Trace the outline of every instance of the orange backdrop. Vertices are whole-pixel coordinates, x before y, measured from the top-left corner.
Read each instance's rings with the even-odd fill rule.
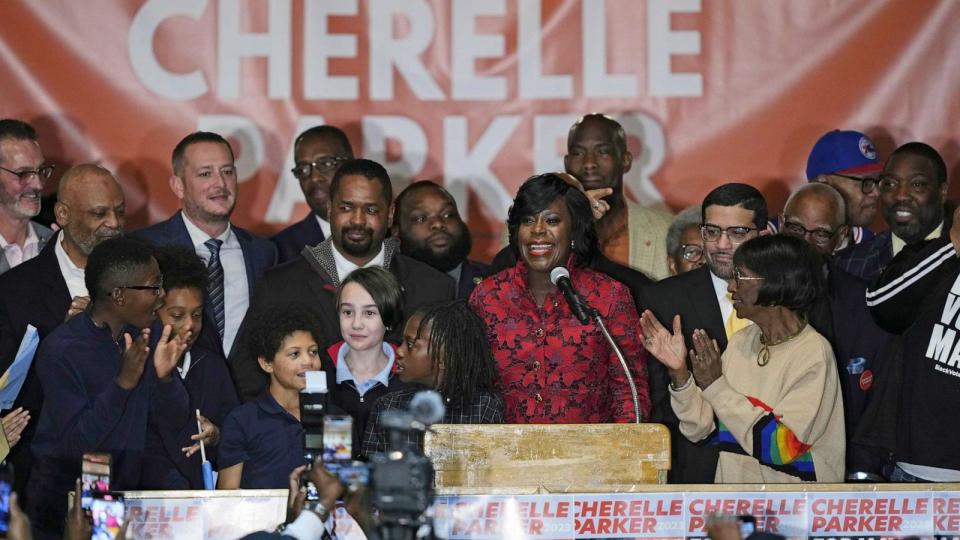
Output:
[[[126,193],[131,228],[166,218],[178,206],[167,185],[170,152],[180,137],[199,128],[220,131],[235,143],[242,186],[234,222],[267,235],[308,211],[291,173],[293,139],[300,130],[323,121],[344,127],[358,153],[386,163],[399,189],[413,178],[432,178],[445,183],[458,198],[476,236],[475,256],[491,255],[500,236],[507,207],[517,186],[530,174],[560,168],[567,128],[578,115],[596,110],[617,116],[629,131],[636,164],[626,180],[631,196],[649,205],[664,202],[675,209],[698,202],[714,185],[735,179],[758,185],[778,209],[792,186],[802,182],[807,151],[819,135],[832,128],[858,129],[872,134],[882,157],[907,140],[924,140],[941,150],[953,172],[960,154],[956,134],[960,121],[960,2],[909,0],[770,0],[759,2],[676,0],[92,0],[5,1],[0,22],[0,116],[24,118],[38,128],[46,157],[61,166],[95,160],[117,172]]]

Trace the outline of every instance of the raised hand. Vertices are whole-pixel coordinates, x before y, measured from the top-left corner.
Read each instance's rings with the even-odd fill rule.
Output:
[[[598,221],[603,218],[606,213],[610,210],[610,204],[603,198],[613,194],[613,188],[597,188],[599,189],[587,190],[584,192],[591,204],[591,209],[594,219]]]
[[[78,296],[73,298],[69,307],[66,315],[65,320],[68,320],[72,317],[84,311],[88,305],[90,300],[89,296]]]
[[[9,445],[11,447],[17,444],[21,438],[22,434],[30,419],[30,412],[20,407],[8,413],[0,421],[4,434]]]
[[[949,234],[951,242],[953,245],[956,252],[960,255],[960,223],[958,223],[958,219],[960,219],[960,206],[954,211],[952,225]]]
[[[701,389],[705,389],[722,376],[722,369],[721,354],[716,340],[710,338],[704,330],[696,329],[693,334],[694,351],[690,351],[691,364],[696,383]]]
[[[673,322],[673,333],[666,329],[656,318],[650,310],[645,310],[641,316],[641,326],[644,337],[643,341],[645,349],[670,370],[686,369],[687,348],[683,338],[680,315],[675,315]]]
[[[191,333],[190,331],[172,338],[170,337],[173,332],[171,325],[165,325],[161,336],[156,346],[156,350],[154,354],[154,364],[158,378],[165,381],[171,374],[178,364],[187,347]]]
[[[147,357],[148,358],[150,350],[148,346],[150,331],[149,329],[142,329],[139,337],[134,341],[130,334],[124,334],[124,341],[125,347],[122,355],[121,366],[117,379],[117,383],[125,390],[131,390],[137,385],[143,373]]]

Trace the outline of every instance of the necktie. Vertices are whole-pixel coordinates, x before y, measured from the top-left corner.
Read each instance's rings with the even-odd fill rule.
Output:
[[[752,324],[750,320],[746,319],[742,319],[737,316],[735,310],[732,310],[725,323],[725,331],[728,341],[734,333]],[[728,292],[727,299],[732,301],[731,295]]]
[[[224,290],[224,271],[220,259],[220,249],[222,245],[222,240],[216,239],[211,239],[205,242],[205,246],[209,249],[210,253],[207,270],[208,276],[208,282],[207,286],[209,305],[212,310],[220,338],[223,339],[225,327]]]

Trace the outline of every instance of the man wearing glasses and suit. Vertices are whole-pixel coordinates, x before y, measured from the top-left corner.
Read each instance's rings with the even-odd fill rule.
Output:
[[[335,126],[323,125],[310,128],[299,135],[294,144],[294,157],[295,165],[292,172],[299,182],[307,203],[311,211],[304,219],[286,228],[271,238],[278,250],[278,263],[282,263],[299,257],[304,247],[317,245],[330,235],[330,225],[327,207],[330,183],[339,166],[344,162],[354,158],[352,147],[344,132]]]
[[[38,255],[53,233],[50,229],[32,221],[40,212],[43,187],[52,174],[55,165],[45,163],[34,129],[27,123],[13,119],[2,119],[0,123],[0,251],[0,274]]]
[[[702,329],[717,342],[722,353],[731,334],[751,323],[737,317],[727,290],[727,282],[734,278],[733,255],[740,244],[767,232],[767,207],[762,194],[754,187],[739,183],[730,183],[719,186],[709,193],[703,202],[700,229],[706,256],[707,265],[645,286],[642,295],[647,307],[665,327],[672,327],[674,317],[680,314],[683,334],[688,347],[692,347],[692,334],[695,329]],[[673,443],[673,466],[670,472],[670,482],[675,483],[714,483],[718,454],[716,447],[694,445],[679,433],[678,422],[670,406],[669,376],[660,363],[649,363],[649,371],[651,400],[653,405],[653,422],[665,423],[671,430]]]

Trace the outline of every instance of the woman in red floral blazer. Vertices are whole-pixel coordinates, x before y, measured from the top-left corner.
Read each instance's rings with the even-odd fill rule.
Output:
[[[645,352],[642,346],[638,313],[626,286],[587,267],[598,248],[589,200],[579,189],[553,173],[531,177],[521,187],[508,215],[510,243],[518,258],[516,265],[482,281],[470,295],[469,304],[484,319],[499,374],[505,406],[505,421],[512,423],[593,423],[634,421],[635,413],[628,383],[619,361],[599,329],[592,321],[584,326],[572,313],[561,292],[550,280],[550,270],[561,265],[568,268],[573,286],[591,307],[598,310],[624,353],[636,384],[642,420],[648,417],[650,407]]]

